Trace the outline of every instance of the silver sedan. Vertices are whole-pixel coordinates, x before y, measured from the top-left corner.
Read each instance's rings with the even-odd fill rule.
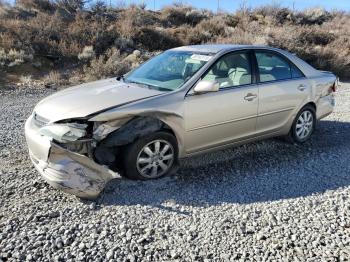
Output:
[[[331,73],[317,70],[293,54],[279,49],[262,46],[228,45],[199,45],[179,47],[169,50],[151,59],[126,75],[84,84],[66,89],[50,96],[38,103],[32,114],[26,122],[25,133],[31,159],[35,167],[48,183],[55,187],[84,198],[96,198],[108,181],[121,175],[133,179],[154,179],[175,171],[180,158],[272,137],[283,136],[293,143],[303,143],[309,139],[315,128],[316,121],[330,114],[333,110],[336,85],[336,77]]]

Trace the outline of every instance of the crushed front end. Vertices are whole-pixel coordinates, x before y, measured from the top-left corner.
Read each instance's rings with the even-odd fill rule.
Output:
[[[66,122],[56,123],[50,124],[49,121],[33,113],[26,122],[25,127],[25,134],[28,146],[30,157],[35,167],[45,180],[53,187],[75,195],[82,198],[92,199],[96,198],[111,179],[120,177],[118,174],[107,167],[99,164],[94,161],[92,152],[97,140],[92,137],[92,123]]]

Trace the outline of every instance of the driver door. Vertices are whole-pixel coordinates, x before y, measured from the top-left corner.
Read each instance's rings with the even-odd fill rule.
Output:
[[[191,94],[185,97],[185,144],[187,153],[192,153],[214,147],[217,147],[250,137],[256,132],[256,124],[258,105],[258,87],[253,82],[250,54],[247,50],[246,52],[236,52],[224,55],[207,71],[201,79],[202,80],[219,82],[219,91],[200,94]]]

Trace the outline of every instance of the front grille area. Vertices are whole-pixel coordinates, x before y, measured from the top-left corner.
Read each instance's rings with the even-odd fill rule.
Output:
[[[37,127],[42,127],[48,124],[49,122],[49,120],[44,118],[40,116],[36,113],[34,111],[34,117],[33,115],[34,123]]]

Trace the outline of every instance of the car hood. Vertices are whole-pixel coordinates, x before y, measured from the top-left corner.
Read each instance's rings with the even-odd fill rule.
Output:
[[[114,78],[84,84],[62,90],[44,99],[38,103],[34,110],[36,114],[50,122],[53,122],[65,119],[84,117],[97,112],[113,107],[136,101],[142,99],[162,94],[163,92],[131,84],[118,81]]]

